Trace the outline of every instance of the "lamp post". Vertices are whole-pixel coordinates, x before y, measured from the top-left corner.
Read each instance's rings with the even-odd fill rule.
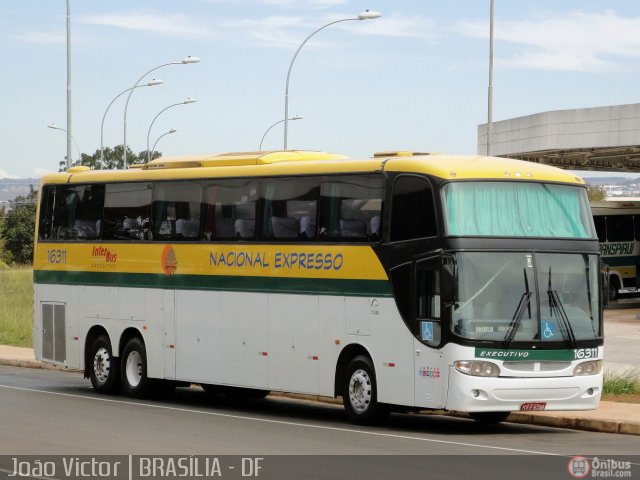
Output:
[[[381,17],[381,13],[374,11],[367,10],[356,17],[337,20],[329,23],[317,29],[305,38],[296,51],[291,60],[288,70],[286,79],[285,94],[284,132],[284,150],[287,150],[288,130],[288,107],[289,85],[291,71],[294,63],[300,51],[310,38],[322,30],[332,25],[343,22],[350,21],[356,21],[374,19]]]
[[[490,43],[489,66],[488,104],[487,132],[486,144],[487,142],[486,155],[490,156],[490,151],[492,131],[492,114],[493,92],[493,59],[494,31],[494,0],[490,0]]]
[[[70,168],[71,150],[72,131],[71,110],[71,38],[70,5],[70,0],[66,0],[66,37],[67,71],[67,127],[66,131],[67,135],[67,168]]]
[[[103,135],[104,123],[107,113],[114,102],[121,96],[125,93],[135,88],[147,87],[159,85],[164,83],[164,81],[157,79],[153,79],[147,83],[143,85],[139,85],[135,87],[131,87],[119,93],[109,104],[106,109],[102,118],[100,134],[101,141],[100,154],[100,166],[102,169],[104,165],[103,144]]]
[[[130,91],[125,105],[124,116],[124,138],[123,142],[124,150],[123,156],[124,164],[123,168],[126,169],[127,167],[127,154],[126,127],[126,123],[128,104],[132,94],[135,89],[139,84],[142,80],[145,77],[152,72],[160,68],[171,65],[191,64],[200,62],[200,58],[192,56],[188,56],[180,61],[167,63],[156,66],[144,73],[136,82],[133,86]]]
[[[80,150],[78,146],[78,144],[74,137],[70,134],[69,134],[68,130],[63,128],[59,127],[52,123],[51,123],[47,125],[47,128],[58,130],[65,132],[70,139],[75,143],[76,148],[78,152],[78,157],[80,161],[81,159],[81,155]],[[71,165],[71,161],[70,157],[67,157],[67,167],[68,169]]]
[[[259,151],[262,151],[262,145],[265,138],[269,131],[275,126],[285,121],[286,120],[282,119],[272,124],[265,132],[260,142]],[[295,115],[291,117],[288,119],[292,121],[296,120],[300,120],[304,118],[303,116],[299,115]]]
[[[152,146],[152,151],[155,151],[155,148],[158,142],[164,137],[170,134],[172,134],[176,132],[178,130],[171,128],[173,129],[171,129],[158,137],[158,138],[154,143],[153,148]]]
[[[154,118],[151,123],[148,130],[147,139],[147,152],[148,162],[152,161],[151,160],[151,153],[149,149],[149,143],[150,133],[153,125],[158,117],[165,111],[176,106],[189,104],[194,103],[198,100],[192,98],[188,98],[184,100],[184,101],[170,105],[161,110]]]

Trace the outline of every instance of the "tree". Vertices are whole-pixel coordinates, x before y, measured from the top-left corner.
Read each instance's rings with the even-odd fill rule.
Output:
[[[25,196],[19,196],[10,202],[10,209],[6,214],[0,232],[4,244],[7,260],[17,263],[24,264],[31,263],[33,256],[37,191],[31,187],[30,193]]]
[[[104,165],[101,166],[100,157],[100,151],[98,148],[93,155],[81,153],[81,158],[72,163],[72,166],[79,166],[77,165],[87,166],[92,169],[122,169],[124,165],[123,158],[123,154],[124,150],[123,145],[118,145],[113,148],[108,147],[104,148]],[[136,156],[128,146],[127,149],[128,165],[147,163],[147,151],[142,151]],[[152,160],[160,157],[162,152],[153,151],[151,156]],[[59,172],[66,170],[66,162],[60,162]]]
[[[603,186],[599,185],[587,185],[587,191],[588,197],[590,202],[597,201],[606,201],[606,191]]]

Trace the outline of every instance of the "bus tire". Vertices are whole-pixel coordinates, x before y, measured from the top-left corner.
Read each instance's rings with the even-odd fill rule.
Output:
[[[485,425],[493,424],[497,424],[507,419],[511,412],[470,412],[469,414],[472,419],[481,424],[487,424]]]
[[[119,359],[113,356],[112,351],[111,344],[107,336],[101,335],[96,338],[91,347],[88,369],[89,369],[89,377],[93,387],[98,393],[111,395],[119,393],[122,387],[120,375]]]
[[[619,298],[621,285],[620,287],[620,282],[617,276],[611,276],[610,278],[609,289],[608,288],[609,296],[609,300],[616,300]]]
[[[343,400],[345,411],[350,420],[356,424],[369,425],[380,423],[386,419],[390,411],[387,406],[377,402],[377,385],[374,368],[369,357],[363,355],[359,355],[352,359],[347,366],[343,388]]]
[[[147,376],[147,368],[146,349],[143,342],[138,337],[133,337],[127,342],[123,350],[122,357],[121,378],[122,376],[123,393],[129,397],[138,398],[144,397],[151,393],[153,386],[151,381]]]

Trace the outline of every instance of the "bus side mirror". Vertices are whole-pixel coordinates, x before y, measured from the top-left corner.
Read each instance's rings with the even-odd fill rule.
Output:
[[[457,303],[457,270],[455,262],[445,257],[443,261],[440,286],[443,303],[444,306],[448,308]]]

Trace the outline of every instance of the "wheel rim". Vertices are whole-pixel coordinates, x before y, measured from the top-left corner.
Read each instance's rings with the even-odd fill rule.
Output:
[[[109,352],[106,348],[102,347],[96,351],[94,356],[93,365],[93,369],[94,375],[96,379],[99,383],[104,383],[108,380],[110,372],[111,364],[111,358]]]
[[[136,387],[140,384],[142,377],[142,358],[139,352],[133,350],[128,356],[126,362],[125,371],[128,384],[132,387]]]
[[[364,413],[368,408],[372,399],[372,383],[369,374],[364,370],[358,369],[351,376],[349,384],[349,400],[353,410],[359,413]]]

